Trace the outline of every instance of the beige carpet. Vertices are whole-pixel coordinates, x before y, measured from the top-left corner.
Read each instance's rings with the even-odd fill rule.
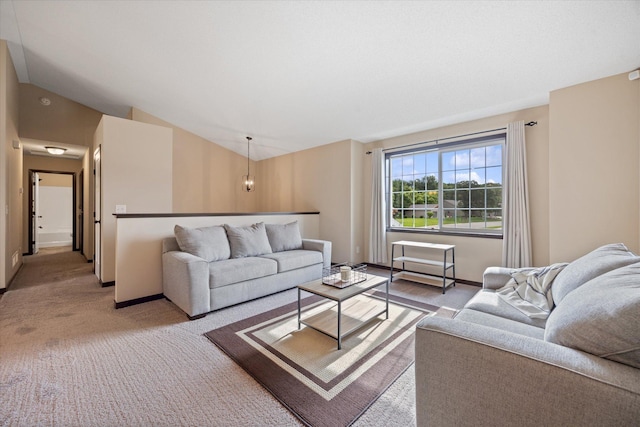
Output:
[[[216,312],[196,321],[188,321],[183,313],[165,299],[114,310],[113,288],[100,288],[91,271],[91,266],[76,252],[25,257],[25,264],[10,288],[0,300],[0,426],[176,426],[180,425],[275,426],[299,425],[299,421],[239,366],[209,342],[203,333],[294,301],[297,293],[292,290]],[[415,424],[414,371],[409,369],[356,421],[356,426],[409,426]],[[391,286],[394,292],[424,295],[426,303],[455,308],[476,292],[477,288],[459,285],[441,298],[439,290],[398,283]]]

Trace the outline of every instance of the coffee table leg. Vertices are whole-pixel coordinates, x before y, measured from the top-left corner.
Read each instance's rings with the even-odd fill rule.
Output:
[[[301,326],[301,301],[300,303],[301,291],[299,287],[298,290],[298,300],[297,304],[298,312],[298,330],[300,330]]]
[[[341,301],[338,301],[338,305],[337,326],[337,334],[338,346],[338,350],[342,349],[341,348],[341,337],[342,339],[341,332]]]

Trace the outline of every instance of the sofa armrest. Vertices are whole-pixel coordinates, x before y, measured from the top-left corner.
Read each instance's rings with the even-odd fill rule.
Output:
[[[635,425],[640,417],[640,370],[632,367],[541,340],[494,328],[454,319],[427,317],[417,325],[415,348],[416,414],[418,426],[461,425],[504,425],[534,426],[547,425]]]
[[[330,241],[311,239],[302,239],[303,249],[308,250],[313,250],[322,252],[323,258],[323,267],[328,269],[331,265],[331,254],[332,244]]]
[[[209,274],[209,263],[205,260],[188,253],[179,251],[172,251],[162,254],[163,284],[163,294],[180,308],[191,318],[210,312],[210,305]]]
[[[514,270],[510,268],[498,267],[488,267],[483,274],[483,289],[498,289],[504,286],[511,278],[510,273]]]

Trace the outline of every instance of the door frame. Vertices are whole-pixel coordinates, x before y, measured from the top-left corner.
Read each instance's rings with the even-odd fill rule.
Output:
[[[77,231],[76,209],[77,197],[76,191],[77,187],[77,172],[47,170],[41,169],[28,169],[28,175],[29,181],[28,186],[29,192],[28,215],[28,250],[27,255],[33,255],[34,253],[33,249],[35,232],[33,225],[33,217],[35,214],[35,210],[34,203],[32,203],[34,196],[34,183],[33,179],[34,173],[44,173],[53,174],[72,175],[72,243],[72,249],[77,252],[78,248],[78,244],[76,239]],[[84,227],[84,224],[80,224],[80,227]]]

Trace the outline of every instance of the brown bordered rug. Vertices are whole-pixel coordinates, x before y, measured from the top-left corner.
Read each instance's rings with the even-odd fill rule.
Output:
[[[395,296],[389,294],[389,319],[385,320],[383,315],[342,340],[342,349],[338,350],[336,340],[303,325],[301,329],[297,330],[297,301],[206,333],[207,338],[219,347],[265,388],[289,410],[304,423],[311,426],[349,426],[381,396],[386,390],[414,362],[414,333],[416,323],[422,318],[435,312],[438,307]],[[302,300],[303,318],[314,311],[330,309],[336,303],[314,296]],[[383,304],[384,293],[376,291],[370,294],[376,298],[375,304]],[[343,304],[343,313],[348,313],[348,307]]]

